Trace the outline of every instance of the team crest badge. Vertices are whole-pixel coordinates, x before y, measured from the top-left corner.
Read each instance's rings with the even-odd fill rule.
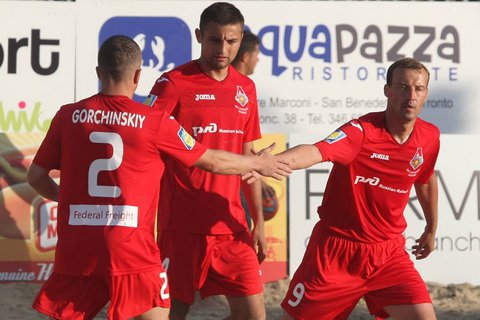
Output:
[[[338,129],[337,130],[330,134],[328,137],[324,139],[327,143],[332,144],[341,140],[346,137],[346,135],[342,130]]]
[[[414,156],[410,161],[410,163],[411,167],[415,170],[419,168],[423,163],[424,161],[422,148],[417,148],[416,152]]]
[[[235,98],[236,101],[243,107],[249,102],[248,98],[243,89],[241,86],[237,86],[237,90]]]
[[[235,98],[236,102],[241,106],[239,106],[235,104],[235,108],[237,108],[238,112],[242,114],[247,114],[248,108],[249,107],[245,105],[247,105],[249,101],[248,98],[243,89],[241,86],[237,86],[237,90]]]

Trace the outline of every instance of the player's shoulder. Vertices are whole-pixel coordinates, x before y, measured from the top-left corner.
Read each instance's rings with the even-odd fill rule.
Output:
[[[362,127],[363,128],[367,130],[372,130],[385,127],[384,126],[385,112],[383,111],[379,111],[381,112],[373,112],[363,115],[357,119],[353,120],[359,123]]]
[[[83,99],[76,102],[61,107],[72,111],[78,109],[86,109],[99,110],[121,112],[140,113],[142,114],[147,113],[151,113],[154,108],[153,108],[145,103],[138,102],[128,97],[121,95],[105,95],[101,93],[98,93],[94,95]]]
[[[415,123],[416,129],[416,130],[420,131],[424,134],[430,136],[438,137],[440,135],[440,131],[438,127],[432,123],[425,120],[421,118],[417,118]]]
[[[60,107],[58,111],[60,113],[65,113],[72,112],[76,109],[83,108],[86,106],[93,104],[92,102],[97,98],[98,94],[96,94],[82,99],[78,101],[65,104]]]
[[[232,66],[230,64],[229,69],[229,77],[233,79],[238,83],[241,85],[247,86],[250,85],[254,86],[254,84],[253,80],[249,77],[243,74],[238,71]]]
[[[176,87],[187,85],[192,82],[196,83],[203,74],[199,68],[197,62],[193,60],[164,73],[156,80],[154,87],[158,88],[161,87],[165,87],[169,85]]]
[[[181,79],[186,78],[194,74],[198,74],[199,73],[199,69],[196,60],[191,60],[193,61],[188,62],[177,67],[169,71],[164,73],[159,79],[165,78],[171,80]]]

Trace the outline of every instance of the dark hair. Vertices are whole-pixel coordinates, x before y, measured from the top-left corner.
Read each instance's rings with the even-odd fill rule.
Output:
[[[242,14],[239,9],[232,4],[225,2],[216,2],[211,5],[204,10],[201,15],[199,27],[201,32],[205,29],[208,23],[213,22],[218,24],[222,26],[232,24],[241,24],[243,30],[244,22],[244,18]]]
[[[430,74],[429,70],[420,62],[415,59],[411,58],[404,58],[394,62],[388,69],[387,74],[387,86],[391,86],[392,83],[393,73],[395,69],[413,69],[418,71],[422,70],[422,69],[426,71],[428,77],[427,80],[427,85],[428,85]]]
[[[126,72],[133,67],[137,68],[141,62],[141,50],[137,43],[129,37],[122,35],[114,35],[105,40],[101,46],[98,53],[98,66],[102,71],[111,76],[114,81],[120,81],[125,76]]]
[[[248,52],[252,52],[254,51],[256,46],[260,43],[258,36],[253,33],[249,30],[244,30],[244,32],[240,47],[236,56],[232,63],[233,64],[234,64],[238,63],[241,59],[244,53]]]

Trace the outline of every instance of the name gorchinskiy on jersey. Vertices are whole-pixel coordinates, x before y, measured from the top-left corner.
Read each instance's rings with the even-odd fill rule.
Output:
[[[102,110],[85,109],[76,109],[72,114],[72,123],[87,123],[113,125],[125,126],[129,127],[138,128],[142,128],[146,116],[139,114],[127,112],[122,112]]]

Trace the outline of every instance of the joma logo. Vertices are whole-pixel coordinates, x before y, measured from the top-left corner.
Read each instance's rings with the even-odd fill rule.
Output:
[[[387,161],[389,160],[389,155],[373,153],[372,154],[370,157],[372,159],[388,160]]]
[[[196,94],[195,101],[206,100],[215,100],[215,95],[213,94]]]

